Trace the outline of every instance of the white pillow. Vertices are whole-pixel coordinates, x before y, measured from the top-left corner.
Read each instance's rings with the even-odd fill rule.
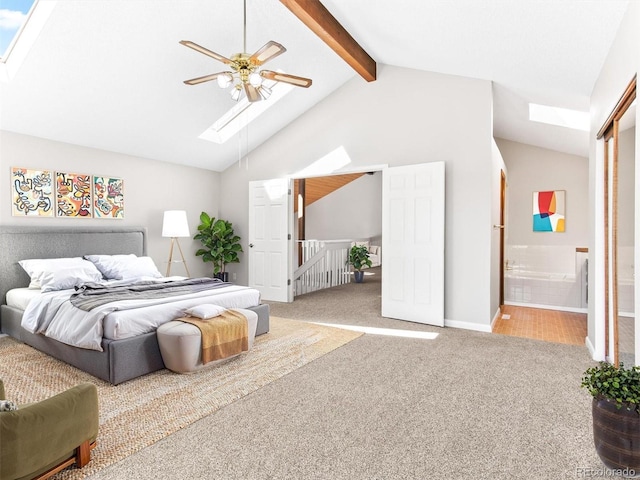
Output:
[[[81,266],[87,262],[80,257],[74,257],[70,258],[31,259],[21,260],[18,262],[30,277],[31,280],[28,288],[36,289],[41,288],[41,281],[43,276],[57,270],[62,269]]]
[[[99,282],[103,279],[102,275],[92,263],[87,261],[83,261],[84,265],[71,266],[53,271],[46,272],[41,278],[41,288],[42,292],[69,289],[82,285],[88,282]]]
[[[205,319],[212,318],[218,316],[227,310],[227,309],[217,305],[211,304],[204,304],[193,307],[186,310],[187,314],[198,318]]]
[[[153,278],[160,278],[164,276],[160,273],[151,257],[146,256],[144,257],[137,257],[133,260],[123,265],[119,273],[120,277],[117,279],[127,280],[131,280]]]
[[[144,278],[160,278],[163,276],[158,270],[151,257],[138,257],[134,254],[119,254],[115,255],[86,255],[84,258],[94,264],[106,279],[111,280],[132,280]]]
[[[102,274],[104,278],[109,280],[114,279],[122,279],[121,272],[125,265],[137,258],[136,254],[130,254],[126,255],[122,254],[123,255],[85,255],[83,258],[93,263]]]

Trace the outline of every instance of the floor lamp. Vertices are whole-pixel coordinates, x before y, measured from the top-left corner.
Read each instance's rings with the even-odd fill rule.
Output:
[[[171,267],[172,263],[183,262],[188,277],[191,277],[181,248],[177,237],[190,237],[190,234],[187,219],[186,211],[178,210],[164,211],[162,234],[163,237],[170,237],[171,241],[168,264],[166,276],[170,276]],[[174,243],[177,244],[182,260],[173,261],[173,253]]]

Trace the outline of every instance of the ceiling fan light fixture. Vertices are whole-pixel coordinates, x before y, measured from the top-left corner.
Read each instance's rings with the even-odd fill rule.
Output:
[[[249,75],[249,83],[256,88],[261,86],[262,82],[262,78],[260,74],[256,72],[254,72]]]
[[[259,94],[263,100],[264,100],[268,99],[271,95],[272,92],[270,88],[266,87],[265,85],[261,85],[261,86],[257,88]]]
[[[242,91],[242,88],[240,84],[235,84],[232,89],[230,93],[231,97],[234,101],[238,101],[240,99]]]
[[[281,82],[296,86],[307,88],[312,84],[312,79],[266,70],[261,70],[262,64],[280,55],[286,51],[285,47],[274,41],[269,41],[253,54],[246,53],[246,0],[243,0],[243,52],[234,54],[229,58],[205,48],[191,41],[181,39],[179,43],[227,65],[230,70],[211,74],[184,81],[185,84],[194,85],[217,79],[218,85],[223,89],[233,85],[230,95],[233,100],[238,101],[242,96],[243,89],[248,102],[256,102],[268,98],[272,92],[268,88],[261,90],[266,79],[268,87],[277,82]]]
[[[233,75],[229,72],[224,72],[217,77],[217,81],[220,88],[226,88],[230,85],[233,80]]]

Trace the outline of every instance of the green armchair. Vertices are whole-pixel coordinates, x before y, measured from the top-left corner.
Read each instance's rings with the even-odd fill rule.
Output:
[[[97,388],[93,384],[83,383],[54,396],[39,402],[19,406],[18,410],[12,411],[0,412],[0,480],[12,480],[45,479],[73,464],[80,468],[89,463],[91,449],[95,447],[99,421]],[[5,400],[4,384],[0,379],[0,400]]]

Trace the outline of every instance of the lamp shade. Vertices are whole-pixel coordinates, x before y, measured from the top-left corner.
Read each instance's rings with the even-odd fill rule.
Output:
[[[189,237],[190,235],[187,219],[186,211],[179,210],[164,211],[162,234],[163,237]]]

